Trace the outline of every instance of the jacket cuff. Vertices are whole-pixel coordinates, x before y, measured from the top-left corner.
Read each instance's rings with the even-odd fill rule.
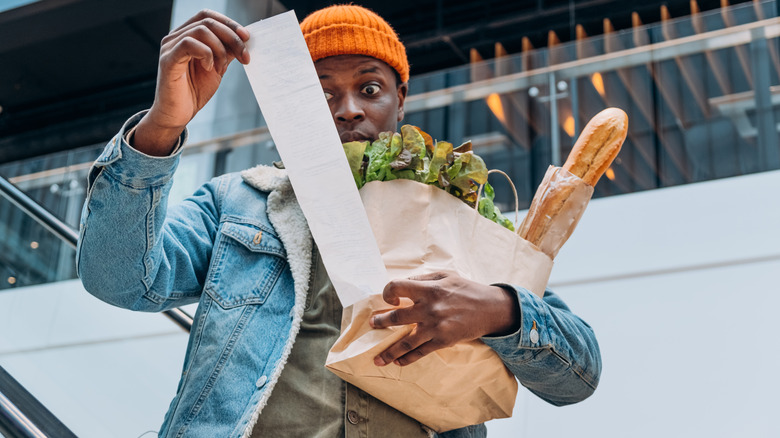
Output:
[[[551,344],[550,335],[544,324],[547,313],[541,298],[524,288],[506,284],[493,284],[509,291],[514,291],[517,295],[521,318],[520,328],[516,332],[502,336],[487,336],[480,338],[484,343],[496,351],[501,356],[512,356],[518,353],[518,349],[536,349]]]
[[[101,168],[108,172],[121,183],[133,187],[146,187],[164,184],[170,180],[178,164],[182,150],[182,146],[187,140],[187,129],[183,131],[175,148],[171,155],[163,157],[150,156],[135,149],[127,143],[127,134],[134,129],[148,110],[144,110],[136,114],[126,121],[118,134],[114,136],[94,163],[94,167]]]

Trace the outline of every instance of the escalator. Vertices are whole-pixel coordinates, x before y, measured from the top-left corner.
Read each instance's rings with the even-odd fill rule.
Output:
[[[1,176],[0,179],[0,437],[136,437],[152,434],[160,424],[168,403],[175,393],[192,318],[187,312],[180,309],[165,312],[166,319],[157,314],[141,314],[111,307],[90,296],[82,287],[75,273],[75,248],[78,236],[77,231]]]

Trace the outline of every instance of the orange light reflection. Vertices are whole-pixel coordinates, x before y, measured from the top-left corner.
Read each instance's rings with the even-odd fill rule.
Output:
[[[575,124],[574,118],[570,115],[565,119],[563,126],[563,128],[570,138],[574,136]]]
[[[599,94],[603,97],[605,96],[605,89],[602,75],[598,72],[596,72],[591,76],[591,80],[595,89],[596,89]]]
[[[495,93],[491,93],[486,99],[488,107],[495,116],[501,123],[505,123],[506,121],[505,115],[502,103],[499,94]]]

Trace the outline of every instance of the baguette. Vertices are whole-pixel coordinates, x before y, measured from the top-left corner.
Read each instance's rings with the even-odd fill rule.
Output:
[[[616,108],[609,108],[600,112],[589,121],[574,146],[564,165],[563,169],[574,175],[590,186],[594,186],[609,167],[617,155],[627,135],[628,119],[626,113]],[[573,213],[577,205],[568,206],[570,198],[575,191],[575,183],[548,185],[550,181],[545,181],[541,185],[525,219],[519,230],[520,236],[535,245],[553,259],[568,236],[548,236],[551,227],[563,212]],[[576,224],[577,217],[571,225],[570,233]],[[574,201],[575,205],[582,201]]]
[[[563,166],[564,169],[577,176],[591,186],[594,186],[609,167],[617,155],[627,135],[628,123],[628,118],[625,112],[617,108],[606,108],[591,119],[582,132]]]

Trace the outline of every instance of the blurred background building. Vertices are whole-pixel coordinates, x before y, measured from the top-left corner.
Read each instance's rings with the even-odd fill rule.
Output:
[[[519,192],[519,209],[526,209],[547,167],[564,161],[585,122],[606,106],[623,107],[630,119],[628,138],[619,157],[596,188],[593,201],[573,237],[556,260],[551,286],[597,331],[605,363],[601,388],[586,402],[567,408],[551,408],[521,389],[513,418],[489,423],[490,437],[567,436],[780,436],[775,414],[780,383],[774,365],[780,358],[773,334],[780,331],[778,273],[780,264],[780,21],[777,1],[534,0],[526,2],[429,0],[387,2],[355,1],[376,11],[392,24],[407,47],[412,70],[405,122],[421,126],[435,138],[457,142],[469,139],[488,165],[508,172]],[[24,408],[37,406],[22,390],[23,386],[77,436],[135,437],[157,428],[177,385],[187,334],[160,315],[140,315],[111,308],[89,296],[75,279],[73,240],[85,194],[86,173],[92,161],[128,117],[152,104],[160,39],[203,7],[218,10],[245,24],[294,8],[299,19],[331,2],[251,0],[0,0],[0,174],[6,195],[0,201],[0,391]],[[230,66],[219,92],[189,126],[191,136],[175,179],[172,198],[181,200],[210,177],[279,159],[240,64]],[[497,200],[503,211],[514,210],[510,187],[496,179]]]

